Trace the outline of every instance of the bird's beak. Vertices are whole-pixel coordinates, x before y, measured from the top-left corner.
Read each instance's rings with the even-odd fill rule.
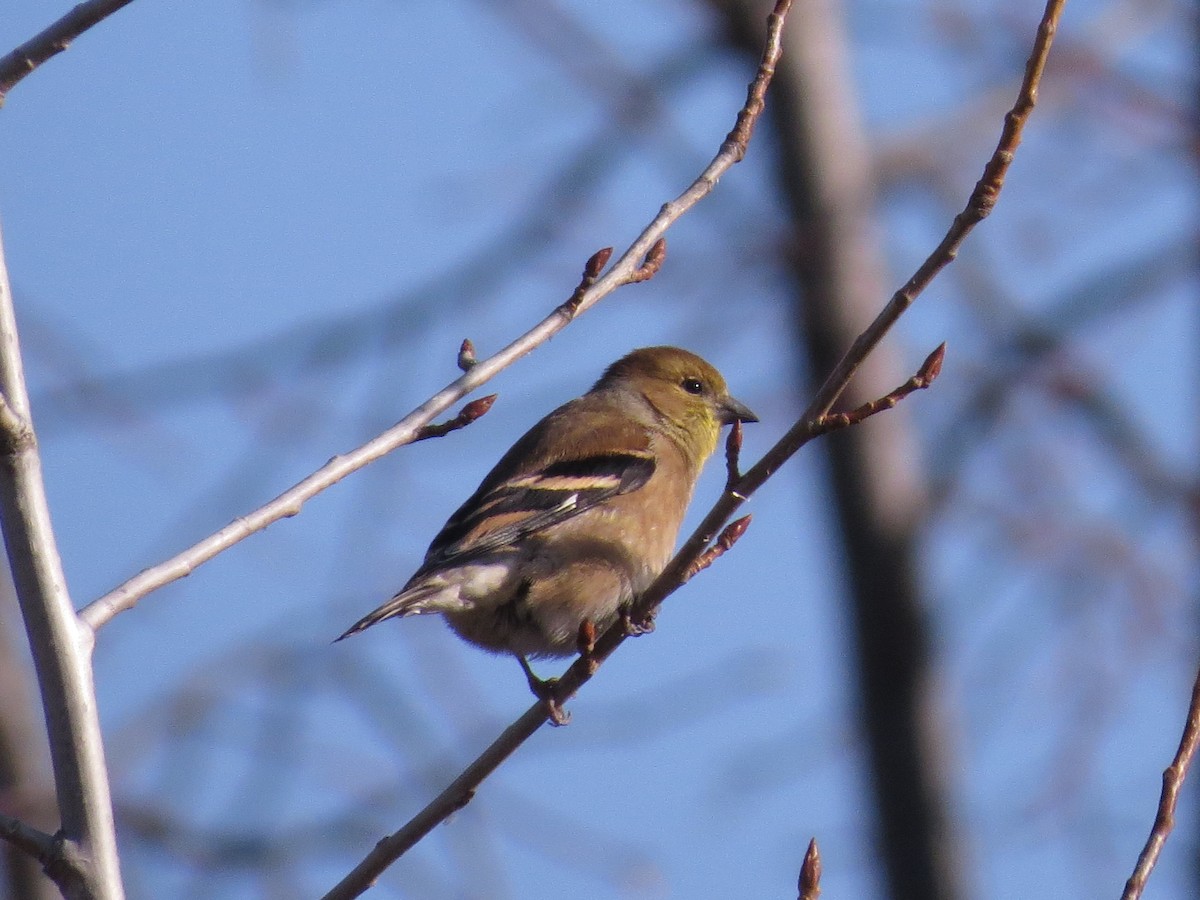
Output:
[[[759,421],[759,417],[744,404],[731,396],[725,396],[718,404],[718,413],[723,424],[731,424],[736,421],[751,423]]]

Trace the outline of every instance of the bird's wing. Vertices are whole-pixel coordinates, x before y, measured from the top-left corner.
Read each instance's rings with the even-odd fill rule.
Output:
[[[655,469],[654,457],[646,451],[610,451],[594,455],[556,461],[538,470],[502,481],[472,498],[449,520],[434,540],[417,577],[432,570],[460,564],[568,520],[614,496],[638,490],[649,480]]]
[[[538,471],[500,482],[489,491],[471,499],[447,523],[432,544],[424,563],[403,591],[344,631],[339,641],[388,618],[446,611],[448,601],[441,583],[422,583],[421,579],[432,572],[466,564],[511,543],[569,519],[611,497],[641,488],[654,472],[655,462],[648,452],[611,453],[555,462]]]

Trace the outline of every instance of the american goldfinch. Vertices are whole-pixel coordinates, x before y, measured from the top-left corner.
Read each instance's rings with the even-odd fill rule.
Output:
[[[439,612],[461,637],[490,651],[514,653],[535,687],[526,657],[566,656],[575,651],[581,627],[588,620],[601,632],[661,572],[673,553],[679,529],[701,468],[716,448],[722,425],[758,421],[753,412],[729,394],[723,376],[705,360],[681,348],[662,346],[635,350],[611,365],[589,392],[551,412],[513,445],[435,537],[420,568],[396,596],[351,626],[338,641],[389,618]]]

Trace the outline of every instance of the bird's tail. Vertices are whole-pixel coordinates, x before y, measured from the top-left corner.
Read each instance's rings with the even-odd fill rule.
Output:
[[[441,611],[443,606],[428,602],[446,589],[443,585],[420,585],[401,592],[387,602],[359,620],[334,641],[340,641],[378,623],[387,619]]]

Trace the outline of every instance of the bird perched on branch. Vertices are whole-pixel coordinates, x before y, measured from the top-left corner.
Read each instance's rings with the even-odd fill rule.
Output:
[[[567,656],[574,651],[585,620],[602,632],[654,579],[669,561],[702,464],[714,453],[723,424],[758,421],[753,412],[729,394],[724,378],[711,364],[687,350],[666,346],[637,349],[612,364],[589,392],[551,412],[513,445],[434,539],[420,568],[397,595],[350,627],[338,641],[389,618],[440,612],[459,636],[486,649],[515,654],[536,692],[539,684],[525,657]]]

